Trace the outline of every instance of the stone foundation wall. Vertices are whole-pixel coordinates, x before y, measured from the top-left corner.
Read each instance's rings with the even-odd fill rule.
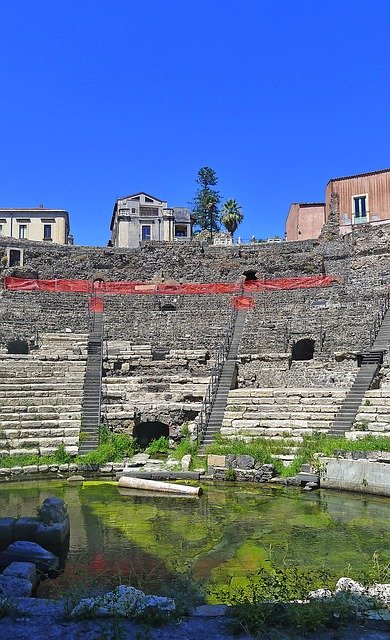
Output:
[[[252,353],[239,356],[238,375],[238,384],[239,388],[252,387],[258,388],[269,387],[299,387],[303,388],[324,387],[330,387],[349,388],[353,382],[357,371],[356,353],[347,353],[339,354],[340,361],[334,359],[326,361],[316,359],[305,361],[292,361],[290,353]]]

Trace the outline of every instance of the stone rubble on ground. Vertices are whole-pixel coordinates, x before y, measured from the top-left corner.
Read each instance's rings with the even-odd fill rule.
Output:
[[[173,600],[169,598],[153,595],[145,595],[145,593],[137,589],[123,585],[120,585],[115,589],[100,596],[82,599],[71,611],[70,616],[72,618],[84,617],[92,614],[96,617],[106,617],[114,615],[118,615],[127,618],[138,617],[149,607],[165,612],[171,612],[175,610],[175,604]]]

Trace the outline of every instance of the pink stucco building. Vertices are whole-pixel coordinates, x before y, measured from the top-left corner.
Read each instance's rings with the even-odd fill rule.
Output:
[[[291,241],[313,239],[319,236],[325,221],[325,203],[292,203],[286,221],[286,240]]]
[[[378,171],[331,179],[326,186],[325,197],[325,203],[292,203],[286,221],[286,241],[292,241],[318,238],[324,223],[329,215],[331,195],[336,194],[338,202],[339,220],[341,234],[349,233],[355,224],[380,224],[386,221],[390,221],[390,168]]]

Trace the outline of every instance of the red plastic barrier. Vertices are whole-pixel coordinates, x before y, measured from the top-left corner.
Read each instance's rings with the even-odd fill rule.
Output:
[[[258,292],[274,290],[302,289],[307,288],[332,286],[334,279],[332,276],[308,276],[306,277],[279,279],[260,280],[246,281],[244,284],[244,292]]]
[[[104,310],[104,303],[102,298],[92,298],[89,302],[89,309],[90,311],[99,312],[103,312]]]
[[[256,305],[252,297],[246,296],[234,296],[231,301],[232,305],[233,306],[237,309],[245,309],[252,308]]]
[[[180,295],[219,294],[230,294],[239,293],[243,287],[243,292],[249,292],[253,293],[272,290],[295,289],[330,286],[334,281],[333,276],[310,276],[299,278],[277,279],[247,281],[242,285],[234,283],[160,284],[133,282],[112,282],[80,280],[45,280],[4,277],[4,289],[19,291],[73,292],[84,293],[91,293],[95,291],[101,294],[115,294]]]

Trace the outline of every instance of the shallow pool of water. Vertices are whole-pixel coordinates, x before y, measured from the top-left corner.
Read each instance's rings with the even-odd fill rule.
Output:
[[[125,581],[146,589],[157,577],[168,580],[188,570],[197,582],[205,584],[211,594],[209,600],[218,600],[218,594],[228,586],[238,585],[259,568],[292,564],[307,569],[324,567],[336,576],[344,575],[350,566],[349,575],[358,577],[362,571],[371,569],[373,555],[378,551],[383,561],[390,562],[389,540],[390,502],[388,498],[327,491],[304,493],[296,489],[229,485],[205,486],[201,498],[187,498],[156,495],[121,494],[115,483],[87,481],[77,487],[59,481],[0,484],[0,512],[2,516],[19,516],[35,515],[37,506],[48,496],[57,495],[67,502],[71,523],[70,547],[64,575],[54,581],[45,581],[39,595],[53,595],[64,585],[91,577]]]

